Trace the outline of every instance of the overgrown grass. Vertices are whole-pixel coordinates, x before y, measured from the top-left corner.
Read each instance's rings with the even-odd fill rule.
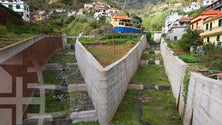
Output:
[[[45,111],[46,113],[55,112],[64,111],[69,109],[70,107],[70,103],[68,102],[57,101],[53,99],[54,94],[52,93],[48,93],[50,94],[46,94],[46,107]],[[69,97],[69,94],[66,94],[65,97]]]
[[[114,52],[114,47],[109,45],[106,45],[94,47],[93,48],[87,47],[87,48],[98,61],[101,65],[105,67],[106,66],[110,64],[123,57],[134,45],[133,44],[131,45],[124,44],[120,45],[115,45],[115,50]]]
[[[112,38],[113,38],[112,34],[105,34],[103,35],[98,35],[94,37],[84,38],[79,39],[81,40],[79,41],[86,45],[85,46],[100,63],[101,65],[105,67],[106,66],[123,57],[128,51],[134,47],[135,43],[136,43],[140,40],[141,36],[142,35],[128,34],[116,34],[114,35],[114,39],[115,45],[113,46]]]
[[[30,38],[34,36],[33,34],[21,34],[19,35],[11,33],[12,34],[8,34],[0,36],[0,48],[3,47],[16,43],[26,39]]]
[[[143,106],[144,114],[142,120],[150,123],[153,125],[182,125],[182,121],[181,120],[177,109],[176,106],[175,100],[172,94],[171,90],[163,91],[146,90],[142,92],[145,96],[149,97],[150,101],[149,99],[148,103],[143,104]]]
[[[166,75],[165,74],[163,66],[159,66],[155,65],[153,66],[139,67],[138,69],[132,78],[130,82],[130,83],[135,84],[152,85],[169,85],[168,79]]]
[[[155,57],[155,55],[149,55],[151,54],[147,55],[149,54],[143,54],[141,58],[141,60],[153,60]]]
[[[63,65],[67,63],[75,63],[76,61],[76,59],[74,55],[67,55],[68,52],[72,52],[69,50],[62,50],[60,51],[59,51],[53,55],[49,58],[48,63],[54,63],[63,64]]]
[[[43,70],[43,75],[44,83],[47,84],[60,85],[62,81],[61,80],[60,78],[59,80],[58,73],[59,75],[58,71],[54,70],[45,70],[44,72]]]
[[[115,33],[116,34],[111,35],[113,34],[107,34],[97,35],[94,37],[83,38],[83,37],[79,39],[80,42],[84,44],[87,43],[103,42],[104,43],[112,44],[113,41],[112,41],[114,37],[114,40],[115,44],[124,44],[122,43],[131,44],[133,42],[135,43],[139,41],[141,37],[141,35],[129,34],[121,34],[123,33],[119,34]]]
[[[186,54],[178,54],[177,56],[185,62],[188,63],[199,63],[200,62],[200,58],[197,56]]]
[[[189,85],[190,77],[191,72],[197,70],[204,69],[206,68],[202,65],[193,65],[195,66],[190,66],[186,68],[185,74],[183,82],[183,94],[185,105],[187,103],[187,99],[188,89]]]
[[[164,91],[160,91],[146,90],[142,91],[138,90],[128,90],[121,103],[112,121],[113,125],[141,125],[141,123],[139,123],[138,114],[139,103],[137,99],[134,97],[137,97],[142,94],[150,99],[147,103],[143,103],[142,105],[143,113],[142,120],[153,125],[182,125],[182,121],[181,120],[178,112],[176,108],[176,105],[175,100],[170,90]]]
[[[135,90],[128,90],[125,95],[119,106],[117,111],[112,121],[113,124],[116,125],[122,125],[120,124],[129,125],[140,125],[140,123],[138,121],[138,109],[137,102],[135,97],[137,97],[139,93],[139,91]]]

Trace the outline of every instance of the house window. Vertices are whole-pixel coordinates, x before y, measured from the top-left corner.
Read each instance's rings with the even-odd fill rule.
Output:
[[[210,38],[208,36],[207,38],[207,42],[209,43],[210,42]]]
[[[220,35],[218,35],[216,40],[219,41],[220,41]]]
[[[210,24],[210,30],[212,30],[212,21]]]
[[[11,5],[7,6],[11,9],[13,9],[13,6]]]
[[[193,29],[194,28],[192,23],[191,29]]]
[[[206,30],[208,30],[209,26],[209,24],[206,24]]]
[[[221,27],[222,25],[222,19],[219,19],[218,23],[218,27]]]
[[[177,40],[177,36],[174,36],[174,40]]]
[[[196,28],[198,28],[198,22],[196,25]]]
[[[16,5],[16,9],[20,9],[20,5]]]

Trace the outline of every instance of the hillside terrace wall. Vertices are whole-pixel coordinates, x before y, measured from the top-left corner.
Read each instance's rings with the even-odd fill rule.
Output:
[[[141,40],[123,57],[117,61],[104,68],[100,65],[100,64],[90,53],[77,39],[75,47],[76,53],[76,57],[79,68],[87,86],[88,92],[91,99],[96,109],[99,122],[102,125],[107,125],[112,119],[125,93],[128,87],[128,84],[135,71],[136,71],[140,63],[140,58],[144,50],[147,46],[146,36],[142,36]]]
[[[184,120],[184,125],[222,125],[222,118],[221,120],[222,112],[222,82],[218,80],[211,79],[206,77],[201,74],[192,72],[191,75],[189,83],[189,88],[187,102],[185,115]]]
[[[33,37],[29,39],[21,41],[22,42],[18,42],[14,44],[7,46],[3,48],[0,48],[0,64],[1,64],[11,58],[17,54],[21,52],[32,45],[36,43],[45,38],[55,37],[59,37],[60,36],[55,36],[43,35],[39,35],[34,37]],[[67,40],[62,37],[63,43],[63,49],[65,45],[67,41]]]
[[[169,48],[168,48],[166,43],[165,43],[163,39],[161,40],[161,44],[160,46],[161,52],[163,59],[165,71],[167,75],[172,88],[172,92],[176,100],[176,103],[179,110],[181,116],[184,112],[184,105],[183,92],[182,93],[183,87],[183,81],[185,74],[186,68],[188,65],[176,56],[174,55],[173,51]]]

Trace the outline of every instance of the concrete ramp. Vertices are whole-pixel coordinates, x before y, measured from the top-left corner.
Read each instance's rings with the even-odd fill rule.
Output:
[[[140,58],[144,50],[147,46],[146,36],[142,36],[141,40],[123,57],[115,62],[104,68],[101,65],[82,44],[77,39],[75,47],[76,53],[75,52],[78,65],[87,87],[88,93],[92,101],[94,106],[96,109],[99,122],[102,125],[108,125],[109,123],[112,119],[128,87],[128,84],[131,78],[137,69],[140,63]]]

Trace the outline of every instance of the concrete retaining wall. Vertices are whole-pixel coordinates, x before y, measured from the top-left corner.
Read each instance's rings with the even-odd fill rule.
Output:
[[[192,72],[191,75],[189,85],[188,97],[187,100],[186,111],[184,119],[184,125],[221,125],[222,123],[222,118],[221,120],[222,112],[222,82],[214,79],[208,78],[198,73],[196,73]]]
[[[14,44],[4,47],[5,48],[0,48],[0,64],[1,64],[11,58],[24,50],[34,44],[38,42],[44,38],[51,37],[47,35],[38,35],[40,36],[36,36],[26,40],[20,41],[22,42],[18,42]],[[63,42],[63,48],[64,46],[67,41],[66,39],[62,38]],[[51,36],[54,37],[56,36]]]
[[[76,53],[76,57],[78,64],[79,68],[87,86],[88,91],[90,98],[91,98],[95,108],[96,108],[99,121],[100,124],[103,125],[109,124],[113,117],[128,87],[128,84],[135,71],[136,71],[140,63],[140,58],[144,49],[147,47],[147,43],[146,38],[144,35],[139,42],[123,57],[117,61],[108,66],[104,68],[100,65],[98,61],[93,57],[81,43],[77,40],[75,47]]]
[[[160,48],[163,59],[165,71],[168,77],[169,81],[171,85],[173,94],[176,99],[176,102],[179,109],[180,115],[182,115],[184,111],[184,101],[182,93],[183,87],[183,81],[186,69],[186,68],[188,65],[176,56],[175,57],[173,51],[169,48],[168,48],[166,43],[165,43],[163,39],[162,39]]]

